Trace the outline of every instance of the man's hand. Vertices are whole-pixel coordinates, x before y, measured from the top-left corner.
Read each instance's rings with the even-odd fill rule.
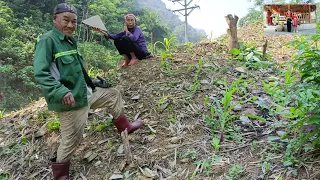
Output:
[[[75,105],[75,101],[73,96],[71,92],[69,92],[63,97],[62,102],[65,106],[70,106],[74,107]]]

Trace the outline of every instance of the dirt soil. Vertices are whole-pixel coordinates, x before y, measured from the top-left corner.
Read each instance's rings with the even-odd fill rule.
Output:
[[[266,139],[285,127],[274,126],[281,120],[273,117],[269,117],[267,112],[262,111],[255,103],[248,101],[231,114],[253,114],[266,118],[268,122],[264,123],[253,119],[251,127],[240,121],[230,122],[237,131],[226,133],[220,145],[220,150],[216,152],[212,143],[212,134],[210,126],[205,122],[205,116],[210,114],[210,109],[204,105],[205,97],[216,97],[221,100],[224,87],[217,82],[223,79],[234,81],[242,75],[246,80],[252,80],[256,85],[249,85],[246,90],[249,94],[264,98],[268,96],[262,89],[261,81],[271,76],[277,76],[274,68],[254,71],[244,68],[244,72],[238,71],[241,64],[230,60],[231,58],[226,52],[226,47],[217,41],[197,44],[190,50],[180,50],[174,54],[173,58],[170,62],[170,72],[161,65],[159,57],[144,60],[133,66],[118,70],[116,74],[117,84],[116,88],[121,91],[125,104],[125,111],[130,119],[142,118],[145,122],[144,127],[129,136],[130,148],[134,161],[130,164],[126,164],[126,158],[122,145],[122,138],[117,132],[105,110],[96,110],[89,113],[88,127],[85,131],[84,138],[72,159],[71,179],[110,179],[110,175],[122,175],[126,179],[163,179],[174,180],[191,178],[200,180],[211,179],[224,179],[232,166],[238,164],[244,168],[238,179],[250,180],[255,179],[276,179],[281,176],[285,179],[310,179],[317,176],[320,169],[319,159],[311,162],[305,162],[305,166],[300,168],[297,177],[292,177],[290,171],[284,168],[281,161],[284,154],[283,150],[276,150],[273,143]],[[55,117],[53,111],[43,119],[40,112],[46,112],[46,102],[42,99],[18,111],[10,113],[1,119],[0,142],[0,171],[9,173],[13,179],[51,179],[50,159],[54,157],[60,138],[58,130],[48,130],[44,127],[39,135],[39,129],[48,121]],[[281,48],[285,42],[295,38],[291,35],[263,37],[263,29],[259,30],[260,23],[239,29],[239,40],[254,41],[261,48],[266,37],[269,41],[268,52],[274,57],[276,62],[282,62],[289,58],[294,51],[286,48]],[[191,90],[193,86],[198,63],[200,58],[205,62],[199,75],[200,87],[194,94]],[[267,172],[263,171],[261,164],[268,155],[273,168]],[[235,94],[233,102],[244,100],[241,94]],[[94,128],[104,123],[108,125],[101,131]],[[215,135],[220,137],[221,131],[215,131]],[[264,178],[259,177],[264,174]]]

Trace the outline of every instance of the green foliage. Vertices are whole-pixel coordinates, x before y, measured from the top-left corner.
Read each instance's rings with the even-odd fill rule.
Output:
[[[53,0],[35,1],[17,0],[13,1],[5,0],[0,2],[0,77],[1,75],[0,84],[4,85],[0,91],[3,93],[4,97],[0,104],[0,108],[5,108],[10,111],[17,109],[38,98],[41,93],[40,89],[35,83],[33,75],[33,56],[35,39],[40,35],[52,29],[53,25],[52,21],[53,9],[58,3],[65,2],[64,0]],[[136,0],[107,0],[85,1],[67,0],[66,2],[72,3],[78,9],[78,26],[74,36],[79,42],[78,46],[85,60],[88,70],[91,69],[91,76],[101,72],[109,72],[116,67],[121,57],[116,50],[111,40],[106,40],[98,33],[89,29],[81,23],[81,21],[94,15],[99,15],[107,26],[109,33],[117,33],[123,30],[124,15],[132,12],[137,15],[138,25],[140,25],[146,35],[148,41],[150,41],[151,33],[155,41],[171,34],[165,22],[161,21],[160,16],[155,12],[145,9],[135,9]],[[97,39],[100,43],[96,42]]]
[[[284,143],[285,149],[285,155],[283,159],[283,165],[289,169],[293,170],[296,165],[301,163],[303,156],[297,156],[300,154],[308,152],[319,148],[320,142],[320,131],[319,133],[320,126],[319,122],[320,116],[319,106],[320,102],[319,70],[318,61],[319,56],[318,45],[319,36],[317,33],[316,35],[298,37],[297,40],[290,42],[288,45],[297,49],[298,53],[292,56],[292,61],[286,64],[288,68],[280,73],[284,82],[277,78],[275,78],[267,83],[263,83],[264,89],[272,98],[273,102],[275,102],[275,106],[271,107],[267,107],[270,113],[269,114],[274,116],[278,115],[289,120],[289,124],[287,127],[286,133],[280,137],[276,137]],[[301,74],[301,81],[296,80]]]
[[[200,79],[200,77],[203,69],[204,61],[201,57],[201,59],[199,59],[197,64],[194,66],[192,66],[196,68],[196,69],[193,80],[193,85],[191,86],[190,90],[192,93],[196,93],[199,89],[200,91],[201,86]]]
[[[247,45],[243,43],[240,43],[240,47],[239,49],[235,48],[230,50],[229,52],[233,57],[235,59],[240,61],[244,61],[246,66],[250,68],[256,69],[263,68],[268,68],[274,65],[273,64],[273,63],[264,59],[261,51],[260,51],[254,46]],[[267,54],[266,56],[267,60],[269,57]]]
[[[259,11],[253,8],[250,8],[248,14],[245,16],[241,18],[240,19],[238,25],[240,27],[247,26],[245,25],[251,24],[255,22],[262,22],[263,20],[263,13],[260,12],[262,11]]]
[[[141,23],[140,22],[139,27],[145,32],[144,35],[146,36],[147,40],[151,41],[152,39],[152,44],[155,42],[165,38],[165,37],[169,35],[169,30],[167,26],[161,19],[159,14],[154,12],[149,11],[145,9],[143,9],[137,14],[139,18]]]
[[[112,49],[113,50],[107,49],[103,46],[95,42],[87,42],[79,45],[79,47],[80,51],[84,58],[86,63],[90,68],[94,67],[95,69],[99,69],[105,71],[112,69],[114,69],[117,65],[121,58],[122,57],[118,55],[116,50]]]
[[[1,119],[4,115],[6,109],[5,108],[1,110],[0,111],[0,117]]]
[[[20,105],[24,105],[29,103],[29,99],[24,97],[34,98],[38,96],[39,90],[34,82],[33,77],[32,59],[33,55],[33,40],[37,35],[33,33],[38,31],[38,27],[32,27],[29,25],[31,21],[27,18],[22,18],[19,22],[21,23],[21,27],[16,27],[17,19],[14,18],[14,14],[12,10],[8,7],[4,1],[0,1],[0,12],[3,16],[1,14],[0,21],[0,46],[2,47],[0,50],[0,76],[2,77],[0,80],[0,84],[4,85],[0,91],[4,93],[4,98],[2,102],[0,102],[0,107],[6,107],[9,111],[15,109],[19,108]]]
[[[220,147],[220,139],[216,137],[213,137],[211,144],[215,151],[219,151]]]
[[[48,124],[47,123],[47,128],[50,130],[55,130],[60,128],[60,121],[56,119],[54,120],[50,120]]]
[[[104,72],[100,69],[94,68],[96,67],[91,67],[88,71],[88,73],[89,77],[94,78],[98,77],[96,76],[101,76],[103,73]]]
[[[90,130],[93,130],[99,132],[100,132],[108,128],[113,126],[113,124],[111,120],[109,119],[98,119],[100,120],[95,120],[90,122],[88,126],[89,131]]]
[[[240,179],[240,175],[245,171],[245,169],[242,165],[238,164],[232,164],[232,165],[228,170],[227,174],[226,175],[226,179],[229,180],[233,180]]]
[[[7,180],[12,179],[12,176],[9,172],[3,171],[1,172],[0,173],[0,180]]]
[[[299,69],[302,75],[302,80],[306,80],[304,81],[319,83],[320,81],[320,67],[319,63],[320,55],[320,51],[318,45],[320,38],[320,34],[314,34],[316,35],[306,36],[308,37],[301,36],[294,41],[289,43],[288,45],[293,47],[297,49],[298,51],[299,52],[292,57],[293,59],[292,63],[294,67]]]
[[[228,81],[224,81],[224,84],[226,89],[224,93],[223,92],[224,95],[221,101],[220,102],[215,98],[213,98],[214,102],[214,104],[213,106],[217,115],[218,115],[218,120],[220,123],[220,129],[223,133],[225,130],[225,128],[228,122],[234,118],[236,116],[231,116],[230,114],[232,110],[234,107],[234,105],[231,105],[231,102],[233,98],[233,94],[239,89],[238,86],[243,81],[241,76],[237,81],[233,82],[232,83],[230,87],[228,87],[227,82]],[[222,103],[222,107],[221,105]]]
[[[50,112],[47,110],[39,110],[38,112],[37,110],[37,115],[39,119],[44,121],[45,120],[49,118],[50,116]]]
[[[164,38],[163,42],[159,41],[157,41],[154,45],[154,49],[157,49],[155,48],[157,44],[161,44],[165,50],[166,53],[171,53],[172,49],[172,46],[173,48],[175,42],[174,42],[176,38],[177,37],[173,37],[169,38]]]

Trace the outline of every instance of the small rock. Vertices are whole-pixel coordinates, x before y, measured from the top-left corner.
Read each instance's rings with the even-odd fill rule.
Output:
[[[148,178],[144,176],[138,175],[138,179],[141,180],[152,180],[152,178]]]
[[[124,144],[120,145],[117,151],[118,154],[123,154],[124,152],[124,145],[122,145]]]
[[[162,112],[166,109],[169,104],[170,103],[164,103],[160,105],[159,110],[161,112]]]
[[[144,140],[148,142],[153,142],[155,140],[156,136],[157,135],[150,135],[144,138]]]
[[[89,162],[90,162],[95,159],[98,155],[95,153],[94,153],[87,159],[88,161]]]
[[[243,115],[247,114],[258,115],[257,112],[258,111],[254,108],[249,108],[240,113]]]
[[[98,161],[93,165],[97,167],[98,166],[101,164],[101,161]]]
[[[240,116],[240,120],[243,124],[247,124],[251,122],[250,119],[246,116]]]
[[[144,176],[148,177],[149,178],[153,178],[157,176],[157,173],[153,171],[152,172],[149,168],[145,168],[143,171],[140,167],[140,169]]]
[[[36,138],[41,137],[48,133],[49,130],[48,130],[47,126],[49,122],[50,121],[46,122],[40,129],[39,132],[37,132],[35,136]]]
[[[127,164],[125,160],[122,160],[120,164],[120,169],[119,167],[120,171],[123,171],[125,169],[126,165]]]
[[[86,138],[87,136],[85,132],[83,135],[83,138]]]
[[[84,160],[85,159],[89,158],[92,154],[92,151],[87,152],[84,156]]]
[[[181,159],[180,162],[183,163],[188,163],[190,160],[187,158],[183,158],[185,159]]]
[[[151,133],[154,133],[155,135],[156,131],[157,130],[155,130],[148,124],[149,129],[153,132]]]
[[[176,148],[180,146],[179,144],[170,144],[172,145],[168,145],[164,148],[171,149],[172,148]]]
[[[131,100],[138,100],[142,97],[139,95],[137,95],[133,97],[132,96]]]
[[[156,121],[149,121],[148,124],[152,126],[155,125],[156,125],[160,122]]]
[[[103,144],[107,142],[108,142],[109,139],[105,139],[107,140],[102,140],[98,142],[99,145]]]
[[[108,179],[111,180],[122,180],[123,179],[123,175],[119,174],[114,174]]]
[[[274,76],[270,76],[270,78],[269,76],[267,80],[270,82],[280,81],[279,80],[279,78]]]
[[[242,107],[240,104],[238,104],[232,109],[235,111],[241,111]]]
[[[246,71],[244,67],[238,67],[234,69],[236,70],[235,71],[242,73],[245,73]]]
[[[203,84],[208,84],[211,83],[207,80],[201,80],[200,83]]]
[[[212,64],[204,64],[203,67],[207,67],[205,68],[210,67],[214,68],[216,67]]]
[[[155,149],[150,151],[147,153],[152,154],[158,151],[160,149]]]
[[[255,95],[259,94],[261,91],[257,90],[252,90],[252,94]]]
[[[176,144],[177,143],[183,138],[180,137],[174,137],[170,139],[170,143]]]

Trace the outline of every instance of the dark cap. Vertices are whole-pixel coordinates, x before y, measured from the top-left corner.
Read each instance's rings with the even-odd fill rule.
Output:
[[[62,4],[58,4],[55,8],[54,11],[54,15],[61,13],[67,12],[71,12],[72,13],[77,14],[77,11],[75,7],[68,3],[60,3]]]

